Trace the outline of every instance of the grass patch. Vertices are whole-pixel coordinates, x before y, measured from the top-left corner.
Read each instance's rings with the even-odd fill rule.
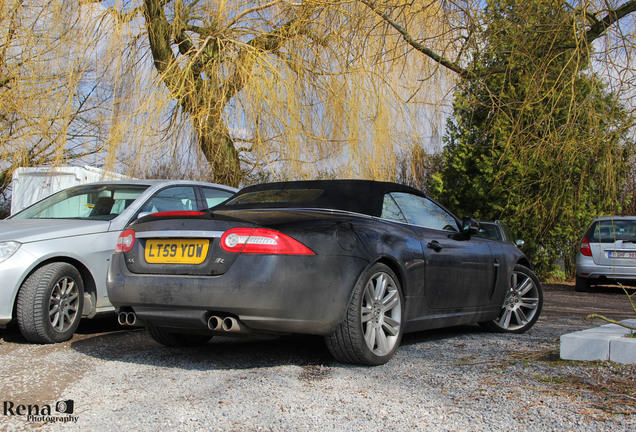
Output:
[[[533,375],[540,381],[544,382],[553,383],[563,383],[567,381],[569,377],[549,377],[537,375]]]

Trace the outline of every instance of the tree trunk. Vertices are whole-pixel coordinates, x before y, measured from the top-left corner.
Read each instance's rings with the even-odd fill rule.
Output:
[[[227,103],[239,93],[250,80],[254,66],[260,55],[274,52],[289,40],[302,34],[316,6],[309,4],[294,8],[294,15],[287,21],[265,33],[256,32],[248,42],[235,40],[235,45],[241,47],[236,58],[232,53],[212,54],[206,51],[208,41],[219,31],[212,24],[208,28],[184,25],[190,17],[179,16],[170,23],[164,9],[167,2],[163,0],[144,0],[143,12],[155,68],[174,99],[178,101],[183,110],[189,114],[198,135],[199,146],[212,168],[215,182],[237,187],[242,177],[239,154],[224,122],[222,112]],[[188,31],[198,31],[201,42],[197,47],[187,35]],[[178,62],[175,46],[186,62]],[[234,71],[225,77],[221,69]],[[216,58],[210,62],[209,54]],[[273,2],[263,7],[275,6]],[[201,58],[207,58],[208,66]],[[218,70],[213,69],[215,63]]]
[[[240,166],[239,154],[234,145],[234,142],[222,120],[204,120],[196,123],[200,147],[204,155],[210,164],[213,172],[215,182],[229,186],[238,187],[242,178],[242,172]]]

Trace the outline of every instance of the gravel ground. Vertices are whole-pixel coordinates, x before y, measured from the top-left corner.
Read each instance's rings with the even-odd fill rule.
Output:
[[[144,331],[121,331],[112,317],[86,322],[72,340],[64,344],[41,346],[25,344],[15,329],[0,330],[0,386],[5,412],[8,402],[19,405],[51,406],[51,415],[33,419],[17,414],[0,416],[2,430],[105,431],[116,430],[199,431],[414,431],[516,431],[539,430],[581,431],[636,431],[636,367],[603,362],[566,362],[558,359],[560,335],[602,324],[584,320],[585,315],[596,311],[622,320],[634,315],[624,294],[616,289],[598,289],[591,293],[577,294],[570,285],[546,285],[544,313],[533,329],[524,335],[505,335],[485,333],[476,325],[406,335],[396,357],[386,365],[370,368],[340,364],[332,360],[320,337],[293,336],[261,341],[216,338],[208,345],[193,349],[169,349],[156,344]],[[67,416],[55,410],[58,401],[74,401],[73,413]]]

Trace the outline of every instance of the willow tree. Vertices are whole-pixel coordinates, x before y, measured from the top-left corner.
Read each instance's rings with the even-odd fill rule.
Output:
[[[241,10],[226,8],[224,3],[209,4],[207,10],[194,8],[200,2],[167,2],[160,0],[144,0],[143,13],[155,67],[172,95],[191,117],[199,138],[199,144],[203,153],[212,166],[215,181],[237,187],[242,177],[238,153],[223,117],[223,110],[239,91],[243,89],[253,73],[255,64],[260,57],[279,50],[286,44],[301,36],[311,37],[308,21],[314,12],[315,6],[311,4],[289,6],[285,3],[255,4]],[[241,28],[242,18],[248,15],[264,16],[256,25],[246,29]]]
[[[21,166],[51,166],[77,161],[89,162],[87,157],[103,150],[103,142],[100,138],[106,125],[100,121],[110,112],[110,96],[99,67],[99,37],[86,14],[82,12],[77,2],[65,1],[38,2],[25,0],[0,2],[0,193],[8,189],[14,169]]]
[[[172,102],[166,104],[160,89],[156,90],[155,110],[169,115],[165,130],[192,130],[191,138],[172,138],[183,149],[194,143],[210,165],[215,181],[236,186],[253,167],[268,167],[270,177],[293,177],[343,175],[388,179],[394,177],[396,160],[395,143],[419,144],[430,131],[425,120],[427,114],[434,124],[441,112],[422,114],[421,101],[435,106],[444,98],[445,78],[431,65],[420,62],[410,48],[401,44],[399,35],[387,34],[380,18],[362,3],[337,0],[316,0],[293,2],[285,0],[232,2],[142,0],[121,2],[102,2],[110,18],[137,28],[139,59],[143,56],[146,41],[157,77]],[[421,7],[409,20],[423,28],[437,31],[443,16],[438,8]],[[143,63],[139,61],[135,74],[144,75]],[[417,80],[424,76],[434,77],[424,82]]]

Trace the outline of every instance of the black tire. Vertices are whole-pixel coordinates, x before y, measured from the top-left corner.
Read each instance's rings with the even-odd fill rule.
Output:
[[[209,342],[213,337],[209,335],[202,335],[182,333],[171,331],[166,328],[150,325],[146,325],[146,328],[153,339],[157,342],[165,346],[174,347],[186,347],[203,345]]]
[[[479,324],[490,331],[500,333],[523,333],[530,329],[538,319],[542,309],[543,299],[543,292],[540,282],[531,270],[524,266],[520,265],[516,265],[511,276],[510,285],[506,294],[499,317],[491,321],[481,323]]]
[[[394,355],[400,344],[403,332],[403,295],[398,279],[389,267],[381,263],[377,263],[364,272],[357,281],[352,297],[343,321],[335,332],[331,335],[326,337],[326,344],[333,357],[342,362],[369,366],[380,365],[389,361]]]
[[[63,342],[70,339],[79,325],[83,308],[84,296],[83,281],[79,272],[74,266],[63,262],[56,262],[42,266],[30,275],[21,286],[17,299],[16,314],[19,328],[22,334],[29,342],[42,344]]]
[[[575,292],[578,292],[582,293],[587,292],[590,290],[591,284],[589,280],[590,279],[583,278],[577,275],[575,279]]]

